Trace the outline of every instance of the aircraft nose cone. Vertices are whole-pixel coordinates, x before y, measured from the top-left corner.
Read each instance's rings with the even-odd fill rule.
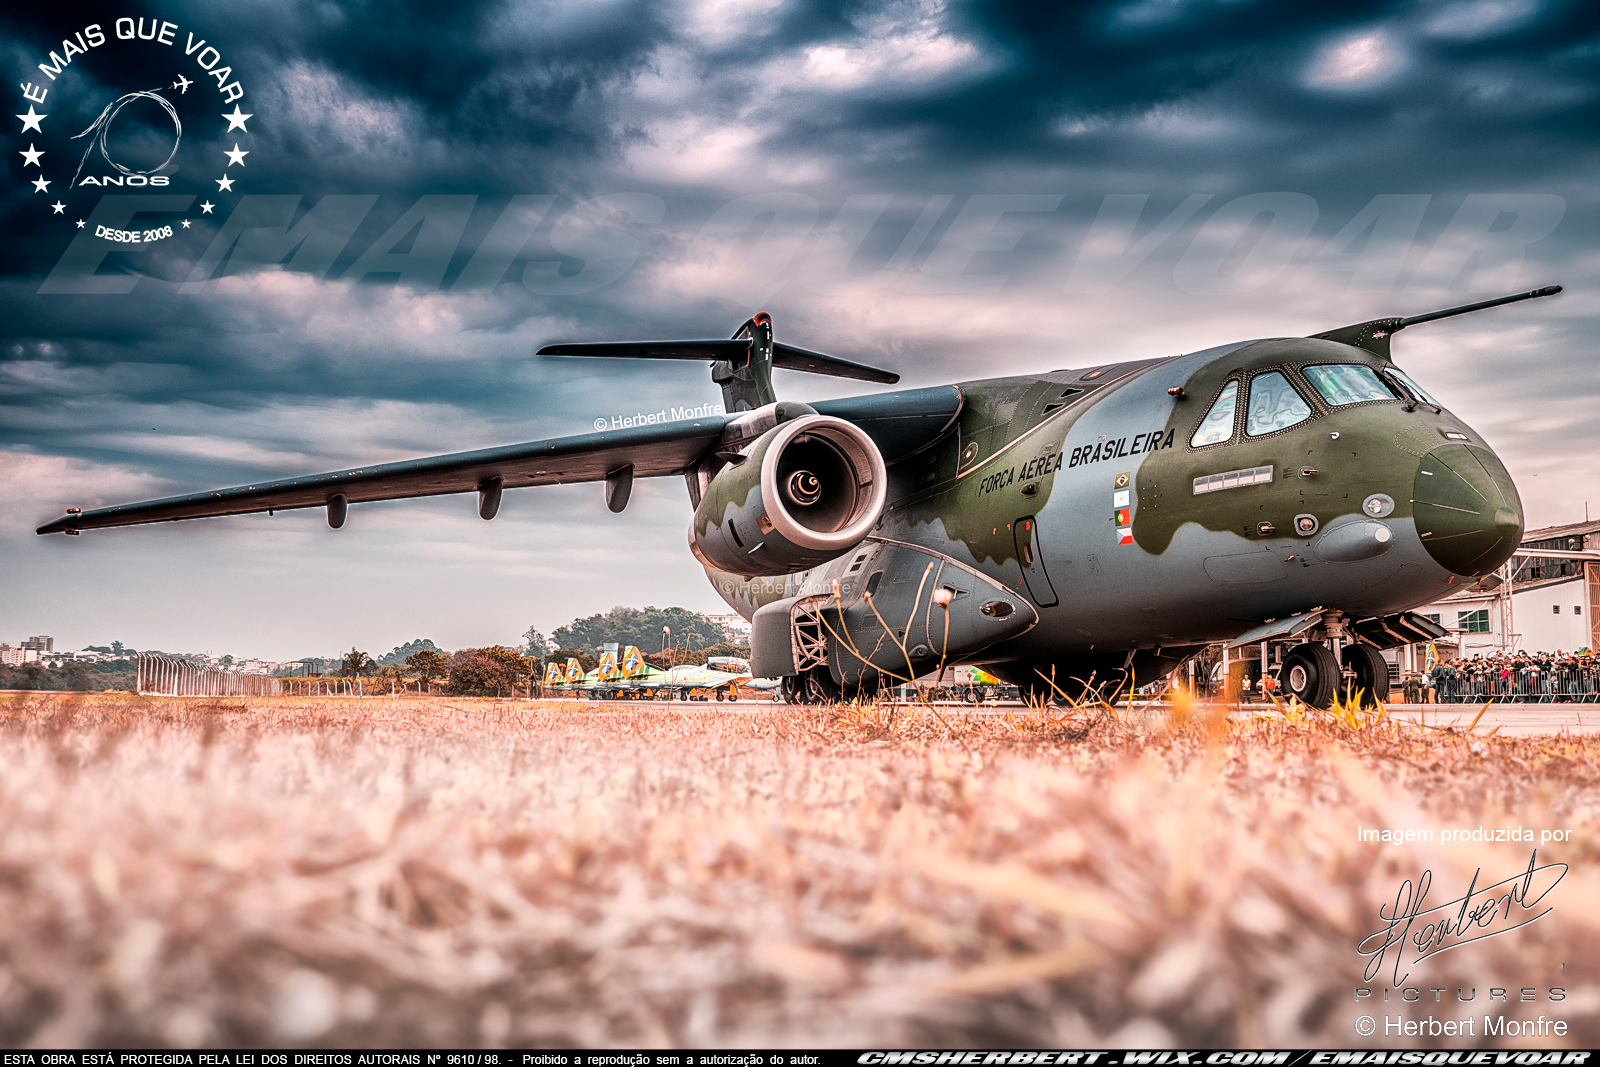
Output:
[[[1451,442],[1431,452],[1420,462],[1414,484],[1413,505],[1417,532],[1430,555],[1445,568],[1459,575],[1477,577],[1490,573],[1511,557],[1521,540],[1524,524],[1521,502],[1511,478],[1497,457],[1485,448]]]

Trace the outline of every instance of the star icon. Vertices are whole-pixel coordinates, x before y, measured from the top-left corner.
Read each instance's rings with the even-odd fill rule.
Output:
[[[85,225],[84,220],[80,219],[76,221],[76,227],[81,230]]]
[[[183,228],[191,228],[191,220],[183,219],[181,224]]]
[[[18,119],[22,120],[24,124],[21,132],[26,132],[30,129],[43,133],[38,122],[48,115],[42,114],[37,114],[31,104],[27,115],[16,115]]]
[[[201,206],[203,213],[207,214],[211,214],[215,205],[206,200]]]
[[[58,214],[64,213],[64,205],[59,201],[52,205],[53,213]]]
[[[219,191],[231,191],[233,180],[225,175],[222,179],[216,180],[219,185]]]
[[[34,145],[30,143],[29,149],[24,151],[19,151],[19,154],[24,156],[25,160],[25,167],[29,165],[40,166],[38,160],[45,153],[35,149]]]
[[[248,132],[244,123],[254,115],[247,113],[242,113],[237,103],[231,115],[225,113],[221,116],[229,121],[228,132],[237,129]]]
[[[250,152],[247,150],[240,150],[236,141],[234,150],[223,153],[228,156],[230,160],[229,166],[234,165],[243,165],[243,157]]]
[[[50,182],[40,177],[32,183],[38,192],[46,192]]]

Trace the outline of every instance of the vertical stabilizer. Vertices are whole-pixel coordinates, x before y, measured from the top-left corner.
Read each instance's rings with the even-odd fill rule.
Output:
[[[773,360],[773,329],[770,316],[762,311],[745,323],[734,335],[733,340],[750,339],[748,355],[742,360],[718,360],[712,364],[712,379],[722,388],[725,410],[729,414],[756,409],[776,401],[771,375]]]

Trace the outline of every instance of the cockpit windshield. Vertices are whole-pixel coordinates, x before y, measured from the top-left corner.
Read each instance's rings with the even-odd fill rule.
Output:
[[[1282,372],[1272,371],[1252,377],[1250,385],[1250,400],[1246,428],[1246,436],[1262,436],[1296,425],[1310,417],[1311,408],[1289,382]]]
[[[1234,423],[1239,385],[1238,379],[1230,379],[1190,439],[1191,447],[1200,447],[1228,441],[1234,435]]]
[[[1317,365],[1304,367],[1302,372],[1331,407],[1365,402],[1397,399],[1397,394],[1371,367],[1359,364],[1343,365]]]
[[[1386,373],[1398,381],[1417,398],[1436,408],[1441,407],[1438,401],[1416,383],[1413,379],[1398,368],[1391,366],[1386,369]]]

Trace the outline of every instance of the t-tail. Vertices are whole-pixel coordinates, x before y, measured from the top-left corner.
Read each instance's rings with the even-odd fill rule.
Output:
[[[771,377],[773,367],[893,385],[900,380],[897,374],[775,341],[771,317],[763,311],[745,322],[729,340],[700,340],[560,343],[545,346],[536,351],[539,356],[562,356],[646,358],[711,361],[711,377],[722,389],[726,413],[755,410],[777,401]]]

